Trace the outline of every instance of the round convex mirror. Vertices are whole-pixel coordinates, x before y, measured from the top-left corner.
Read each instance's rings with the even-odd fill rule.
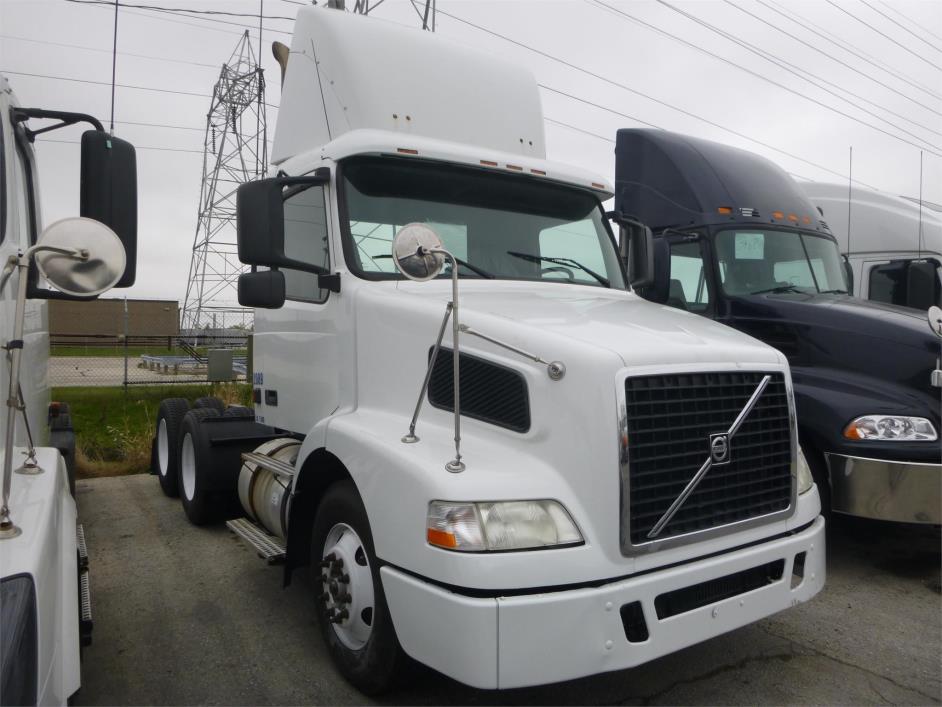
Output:
[[[927,315],[929,323],[934,333],[941,337],[942,337],[942,309],[938,306],[933,306],[929,308]]]
[[[71,217],[56,222],[45,228],[36,245],[69,250],[85,250],[88,258],[82,259],[63,253],[38,249],[34,257],[37,267],[44,278],[55,288],[66,294],[77,296],[96,296],[112,288],[122,278],[126,265],[126,253],[121,241],[111,228],[95,220],[82,217]]]
[[[427,225],[418,223],[413,223],[403,226],[398,232],[393,241],[392,256],[398,270],[407,278],[417,281],[424,281],[432,279],[439,275],[444,265],[444,257],[442,253],[434,253],[429,251],[442,249],[442,243],[437,233]]]

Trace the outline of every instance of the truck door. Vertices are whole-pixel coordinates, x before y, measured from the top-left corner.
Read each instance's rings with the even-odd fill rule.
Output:
[[[669,243],[670,263],[670,278],[667,305],[706,316],[712,316],[713,311],[711,294],[712,284],[710,280],[702,239],[696,235],[685,236],[671,235],[666,237]]]
[[[318,286],[318,277],[312,273],[285,269],[286,304],[278,310],[256,310],[256,333],[254,339],[254,387],[260,391],[255,413],[261,422],[300,433],[307,433],[320,420],[332,413],[338,406],[338,375],[337,310],[341,305],[339,294]],[[292,259],[317,265],[329,270],[331,266],[327,186],[315,185],[287,192],[284,204],[284,254]]]

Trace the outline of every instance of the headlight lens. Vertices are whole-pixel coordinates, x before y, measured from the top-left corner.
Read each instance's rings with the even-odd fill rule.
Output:
[[[478,502],[474,503],[437,501],[430,502],[427,523],[427,539],[429,544],[450,550],[470,552],[517,550],[582,544],[583,538],[565,508],[558,502],[551,500],[528,501]]]
[[[844,429],[843,434],[845,438],[853,440],[904,441],[934,441],[938,439],[937,433],[931,422],[925,418],[919,417],[884,415],[868,415],[856,418]]]
[[[799,446],[798,455],[798,467],[797,471],[798,493],[800,495],[810,490],[814,484],[813,477],[805,456]]]

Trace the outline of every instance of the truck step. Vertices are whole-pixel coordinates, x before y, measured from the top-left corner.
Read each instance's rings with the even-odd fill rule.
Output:
[[[246,518],[233,519],[226,522],[228,528],[255,549],[259,556],[269,564],[276,564],[284,561],[286,552],[285,542],[280,538],[269,534],[256,524]]]
[[[244,462],[257,464],[255,465],[269,471],[275,475],[290,479],[294,477],[295,473],[294,466],[269,456],[253,452],[245,452],[241,455]]]
[[[79,626],[80,634],[80,642],[82,646],[91,646],[93,625],[91,606],[89,572],[86,570],[80,572],[79,579],[80,607],[80,622]]]
[[[76,535],[78,554],[79,571],[81,571],[88,568],[89,560],[83,524],[77,524],[76,531]]]

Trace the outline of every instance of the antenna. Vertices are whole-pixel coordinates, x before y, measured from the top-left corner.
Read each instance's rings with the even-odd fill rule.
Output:
[[[851,242],[851,215],[852,193],[852,175],[853,153],[853,147],[849,146],[849,153],[848,186],[847,238],[847,253],[851,252],[850,244]]]
[[[921,259],[921,246],[923,234],[923,217],[922,219],[923,206],[923,151],[920,151],[920,165],[919,188],[919,215],[918,234],[917,259]]]
[[[116,79],[116,56],[117,34],[119,4],[119,0],[115,0],[114,30],[113,33],[112,71],[111,94],[110,134],[114,136],[115,91]]]

